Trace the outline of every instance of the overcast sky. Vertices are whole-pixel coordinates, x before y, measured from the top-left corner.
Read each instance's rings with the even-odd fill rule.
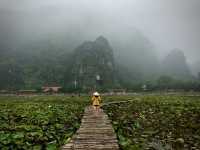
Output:
[[[154,43],[160,56],[166,55],[168,51],[174,48],[179,48],[183,50],[188,58],[189,62],[200,60],[200,0],[0,0],[0,34],[10,34],[11,31],[7,28],[11,26],[12,30],[12,34],[18,34],[21,32],[30,36],[32,34],[36,32],[39,33],[43,32],[45,33],[49,33],[53,31],[59,32],[70,30],[75,27],[77,30],[96,31],[100,34],[108,33],[108,35],[119,30],[124,30],[128,31],[135,28],[139,30]],[[117,30],[113,30],[114,27]]]

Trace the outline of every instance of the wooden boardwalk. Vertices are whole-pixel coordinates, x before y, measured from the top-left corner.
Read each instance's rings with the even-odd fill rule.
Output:
[[[72,140],[67,144],[62,147],[62,150],[119,150],[118,142],[115,134],[111,124],[109,120],[107,115],[106,115],[101,108],[99,111],[100,112],[95,111],[92,107],[87,107],[85,110],[80,129],[77,132],[72,138]]]

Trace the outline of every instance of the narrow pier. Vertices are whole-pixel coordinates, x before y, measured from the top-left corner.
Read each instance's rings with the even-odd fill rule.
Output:
[[[87,107],[85,110],[84,117],[83,115],[81,126],[77,133],[73,136],[71,141],[67,144],[62,147],[62,150],[119,150],[118,142],[115,134],[107,115],[106,115],[101,108],[98,112],[91,107]]]

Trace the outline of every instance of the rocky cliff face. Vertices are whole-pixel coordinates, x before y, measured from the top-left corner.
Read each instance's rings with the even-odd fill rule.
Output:
[[[74,53],[72,56],[73,58],[71,68],[69,73],[71,74],[70,81],[75,86],[76,86],[87,89],[89,88],[93,88],[107,86],[107,87],[113,85],[115,81],[115,66],[114,62],[113,51],[109,43],[104,37],[100,36],[95,41],[91,41],[85,42],[81,45],[75,49]]]

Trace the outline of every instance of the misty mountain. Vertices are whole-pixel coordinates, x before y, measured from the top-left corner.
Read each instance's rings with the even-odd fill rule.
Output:
[[[69,64],[71,64],[67,70],[65,78],[66,84],[69,84],[80,87],[84,89],[90,89],[98,87],[111,87],[115,85],[116,83],[116,76],[115,71],[116,71],[114,58],[113,51],[108,41],[104,37],[100,36],[94,41],[89,41],[85,42],[79,46],[75,49],[72,55],[73,59],[71,63]]]
[[[119,33],[122,35],[116,35],[116,37],[121,37],[119,38],[114,38],[113,45],[115,51],[116,61],[120,64],[121,64],[125,67],[130,71],[136,74],[140,74],[140,76],[144,79],[151,79],[158,75],[159,69],[159,62],[158,58],[156,54],[156,49],[153,43],[144,35],[139,31],[135,30],[132,30],[128,33]]]
[[[38,88],[44,85],[59,85],[70,88],[77,84],[76,86],[85,89],[97,87],[126,87],[139,82],[145,79],[145,76],[149,75],[158,64],[153,64],[148,61],[155,62],[154,54],[150,55],[143,52],[150,47],[147,40],[143,36],[139,36],[139,34],[135,34],[131,40],[127,41],[124,45],[113,42],[114,47],[118,47],[117,50],[113,49],[107,39],[102,36],[98,37],[95,41],[87,41],[82,44],[73,50],[70,48],[59,43],[58,40],[36,40],[25,43],[7,51],[7,53],[2,53],[0,62],[1,66],[1,79],[4,84],[0,85],[2,89],[11,87],[20,88]],[[124,55],[119,55],[123,57],[118,57],[120,48],[124,50]],[[131,52],[127,57],[128,50],[131,49],[136,53]],[[7,82],[7,86],[3,81],[12,81],[12,83]]]
[[[10,48],[6,51],[0,51],[0,76],[1,74],[0,89],[19,88],[39,88],[44,85],[60,85],[68,88],[72,88],[76,87],[86,89],[98,87],[106,88],[121,87],[125,88],[140,84],[146,81],[156,80],[160,75],[160,73],[181,79],[186,79],[191,78],[191,74],[183,52],[180,50],[174,50],[166,57],[161,66],[156,55],[154,46],[144,35],[139,32],[134,32],[134,34],[122,34],[120,39],[117,33],[111,36],[116,36],[116,38],[111,38],[110,44],[107,39],[101,36],[94,41],[87,41],[79,46],[78,45],[82,42],[78,43],[82,38],[75,40],[73,44],[68,46],[68,42],[73,41],[73,36],[72,39],[64,44],[64,36],[54,40],[52,38],[35,40],[19,44],[12,48]],[[75,44],[77,48],[73,48]],[[63,39],[60,42],[59,39]]]
[[[185,56],[183,52],[184,51],[182,51],[178,49],[175,49],[171,51],[164,59],[162,65],[162,73],[166,75],[167,75],[180,79],[187,79],[192,77],[190,69]]]
[[[30,43],[23,44],[14,48],[9,48],[6,52],[2,53],[0,61],[1,69],[1,80],[4,81],[8,77],[6,84],[1,84],[4,82],[0,82],[0,88],[5,89],[12,87],[13,89],[18,88],[39,88],[44,85],[53,85],[57,84],[59,85],[63,85],[63,74],[64,74],[69,55],[69,53],[50,41],[40,40],[42,41],[33,41]],[[14,68],[18,68],[16,72]]]
[[[101,36],[93,42],[89,41],[90,42],[85,42],[77,48],[75,50],[72,55],[73,59],[67,70],[68,76],[64,77],[68,84],[74,84],[74,81],[79,82],[80,86],[93,87],[98,85],[95,79],[98,74],[101,78],[101,86],[112,87],[121,87],[125,88],[140,84],[145,80],[149,80],[153,78],[155,79],[158,75],[159,69],[159,63],[155,55],[153,47],[150,41],[149,41],[139,32],[132,36],[132,40],[128,40],[126,41],[123,39],[117,42],[112,40],[112,48],[107,39]],[[146,50],[150,52],[147,55],[145,52]],[[125,42],[124,45],[120,42]]]

